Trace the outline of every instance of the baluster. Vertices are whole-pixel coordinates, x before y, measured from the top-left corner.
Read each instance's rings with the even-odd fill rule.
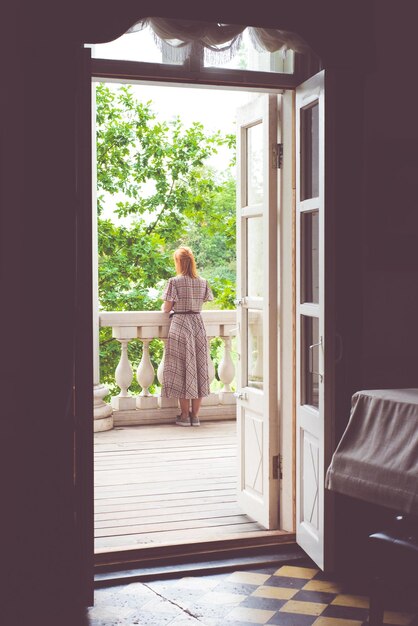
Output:
[[[109,392],[108,388],[103,384],[96,384],[93,389],[93,405],[94,427],[94,432],[100,432],[109,430],[113,428],[113,410],[111,406],[104,401],[104,398]]]
[[[137,369],[137,380],[142,389],[141,393],[136,399],[136,404],[137,408],[142,409],[156,408],[158,405],[158,401],[156,397],[150,394],[149,390],[149,386],[154,382],[155,372],[150,359],[149,350],[150,339],[140,339],[143,343],[143,348],[142,357]]]
[[[207,354],[208,366],[209,384],[211,384],[215,377],[216,372],[215,371],[215,367],[210,354],[211,341],[212,337],[208,337],[207,341],[208,343]],[[219,403],[218,395],[211,392],[209,396],[203,398],[202,403],[204,405],[215,405]]]
[[[221,404],[235,404],[235,399],[231,390],[230,385],[234,379],[235,375],[235,369],[231,354],[231,337],[222,337],[224,344],[224,352],[218,368],[218,374],[220,379],[223,384],[223,388],[219,393],[219,399]]]
[[[127,350],[129,339],[123,338],[117,338],[117,339],[121,345],[121,357],[115,372],[115,379],[117,384],[120,388],[120,392],[118,395],[111,398],[111,405],[116,410],[126,410],[135,409],[135,398],[130,394],[128,390],[132,382],[133,376],[133,371],[128,356],[128,352]]]

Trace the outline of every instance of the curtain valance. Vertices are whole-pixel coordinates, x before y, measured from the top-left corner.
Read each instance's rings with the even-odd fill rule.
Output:
[[[276,29],[249,27],[237,25],[201,22],[177,19],[155,18],[143,18],[130,28],[128,32],[136,32],[148,27],[152,30],[156,43],[166,59],[176,63],[182,63],[190,56],[193,43],[197,42],[204,47],[206,57],[214,64],[223,64],[231,60],[239,48],[241,43],[243,31],[247,29],[253,46],[259,52],[273,52],[290,49],[299,52],[307,51],[308,47],[301,37],[293,33]]]

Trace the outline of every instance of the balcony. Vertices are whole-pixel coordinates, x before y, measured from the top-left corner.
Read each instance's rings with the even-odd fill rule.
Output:
[[[112,328],[112,336],[120,345],[120,359],[115,371],[115,380],[120,390],[119,394],[111,398],[111,408],[103,402],[103,398],[107,393],[107,389],[102,385],[95,385],[95,432],[108,430],[114,426],[130,426],[173,423],[178,411],[177,399],[164,398],[149,391],[155,380],[155,371],[150,359],[149,346],[152,339],[159,339],[166,342],[169,326],[169,317],[167,313],[152,311],[138,311],[134,312],[99,312],[99,326]],[[236,330],[236,311],[232,310],[221,311],[209,310],[201,312],[205,324],[208,342],[217,337],[221,338],[224,346],[223,354],[218,367],[218,375],[222,389],[213,392],[203,400],[200,415],[201,421],[235,419],[235,398],[231,389],[235,376],[235,369],[231,354],[231,342]],[[142,358],[136,370],[136,378],[142,390],[137,396],[129,391],[135,374],[128,357],[128,344],[133,341],[140,341],[143,347]],[[208,367],[211,382],[215,380],[215,367],[209,356]],[[157,369],[157,378],[161,384],[164,356]]]
[[[224,348],[218,371],[219,382],[215,385],[217,389],[203,400],[200,415],[202,426],[188,430],[176,427],[173,423],[179,411],[177,401],[152,394],[148,388],[155,383],[155,374],[161,384],[164,356],[155,372],[150,357],[150,342],[156,338],[166,342],[169,326],[169,315],[163,312],[140,311],[136,312],[106,312],[98,314],[100,326],[112,327],[112,338],[120,344],[120,359],[115,371],[115,381],[121,391],[110,399],[110,407],[103,402],[104,386],[95,386],[95,555],[105,554],[110,550],[175,544],[179,542],[213,540],[260,531],[261,527],[248,518],[238,507],[236,490],[237,474],[236,462],[235,399],[231,387],[236,373],[231,355],[231,341],[236,329],[236,311],[202,311],[209,344],[213,338],[221,338]],[[128,344],[134,341],[142,342],[142,357],[135,373],[128,357]],[[142,390],[137,396],[129,390],[135,375]],[[209,355],[208,365],[211,382],[215,380],[215,367]],[[118,427],[112,432],[102,432],[113,427]],[[102,416],[107,407],[108,415]]]
[[[100,326],[112,327],[112,338],[120,344],[120,359],[115,371],[115,380],[121,391],[112,397],[110,406],[103,401],[108,392],[106,386],[95,383],[95,402],[95,543],[96,565],[112,563],[119,551],[141,549],[141,564],[148,554],[154,560],[154,549],[162,550],[164,555],[190,550],[211,550],[225,541],[234,546],[251,545],[256,546],[273,545],[290,540],[287,532],[281,531],[267,531],[242,511],[237,502],[237,467],[236,400],[231,387],[236,376],[231,344],[236,331],[236,311],[219,311],[209,310],[202,313],[208,339],[221,338],[224,347],[217,371],[219,380],[208,397],[204,398],[199,416],[202,423],[200,428],[179,428],[173,424],[178,411],[177,400],[167,399],[149,390],[157,377],[161,383],[164,356],[155,372],[150,357],[150,343],[154,338],[166,342],[169,326],[169,314],[152,311],[99,313]],[[249,336],[257,339],[252,355],[253,363],[252,375],[256,381],[258,375],[259,351],[256,346],[261,345],[259,318],[254,313],[249,320]],[[133,341],[143,342],[142,358],[135,373],[128,357],[128,344]],[[135,374],[142,391],[136,396],[129,390]],[[211,381],[215,380],[215,367],[209,356],[208,364]],[[98,367],[94,375],[98,382]]]

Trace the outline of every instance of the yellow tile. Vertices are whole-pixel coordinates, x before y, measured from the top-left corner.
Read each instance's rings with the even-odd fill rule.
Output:
[[[363,621],[345,619],[341,619],[332,617],[331,618],[323,617],[319,617],[313,624],[312,626],[362,626]]]
[[[415,617],[415,615],[407,613],[400,612],[384,611],[384,623],[388,623],[397,625],[402,626],[409,626]]]
[[[227,578],[227,582],[234,582],[246,584],[262,585],[270,576],[264,574],[249,572],[235,572]]]
[[[329,605],[321,603],[300,601],[294,600],[290,600],[279,609],[280,612],[284,612],[300,614],[311,615],[315,615],[319,616],[325,609]]]
[[[231,605],[238,604],[247,598],[247,595],[241,594],[237,594],[222,592],[211,591],[205,594],[201,599],[201,601],[207,604],[224,605]]]
[[[330,603],[332,604],[342,606],[346,606],[362,608],[369,608],[369,599],[365,596],[352,595],[344,594],[340,594]]]
[[[268,621],[275,615],[275,611],[264,610],[260,609],[255,609],[243,607],[237,607],[227,614],[226,618],[229,620],[244,621],[260,624],[264,624]]]
[[[323,580],[311,580],[304,585],[303,590],[312,591],[316,591],[332,593],[342,593],[342,587],[340,584],[329,581]]]
[[[280,576],[311,579],[320,571],[318,569],[301,567],[287,566],[283,566],[277,570],[273,575]]]
[[[269,586],[260,586],[250,595],[258,597],[280,599],[287,600],[292,598],[297,592],[298,594],[299,589],[286,588]]]

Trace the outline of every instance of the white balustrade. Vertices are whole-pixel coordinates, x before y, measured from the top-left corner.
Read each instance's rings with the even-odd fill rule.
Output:
[[[159,395],[153,395],[149,389],[155,381],[155,371],[150,358],[149,345],[153,338],[157,338],[163,341],[165,347],[170,321],[167,313],[155,311],[144,312],[101,312],[100,317],[100,325],[112,327],[112,336],[121,344],[121,357],[115,372],[115,380],[121,392],[110,400],[114,410],[113,417],[115,425],[119,425],[172,422],[178,411],[177,399],[164,398]],[[215,368],[210,356],[210,343],[213,338],[220,337],[224,344],[224,353],[218,368],[218,376],[223,386],[220,392],[214,392],[202,400],[201,419],[222,419],[235,417],[235,400],[231,387],[236,373],[231,355],[231,336],[236,330],[236,311],[203,311],[202,316],[204,321],[208,339],[208,372],[211,383],[215,377]],[[143,346],[142,357],[137,369],[136,378],[142,390],[139,395],[133,396],[129,391],[133,378],[133,371],[128,356],[128,343],[136,340],[141,341]],[[163,381],[164,363],[164,352],[157,370],[157,378],[161,385]]]

